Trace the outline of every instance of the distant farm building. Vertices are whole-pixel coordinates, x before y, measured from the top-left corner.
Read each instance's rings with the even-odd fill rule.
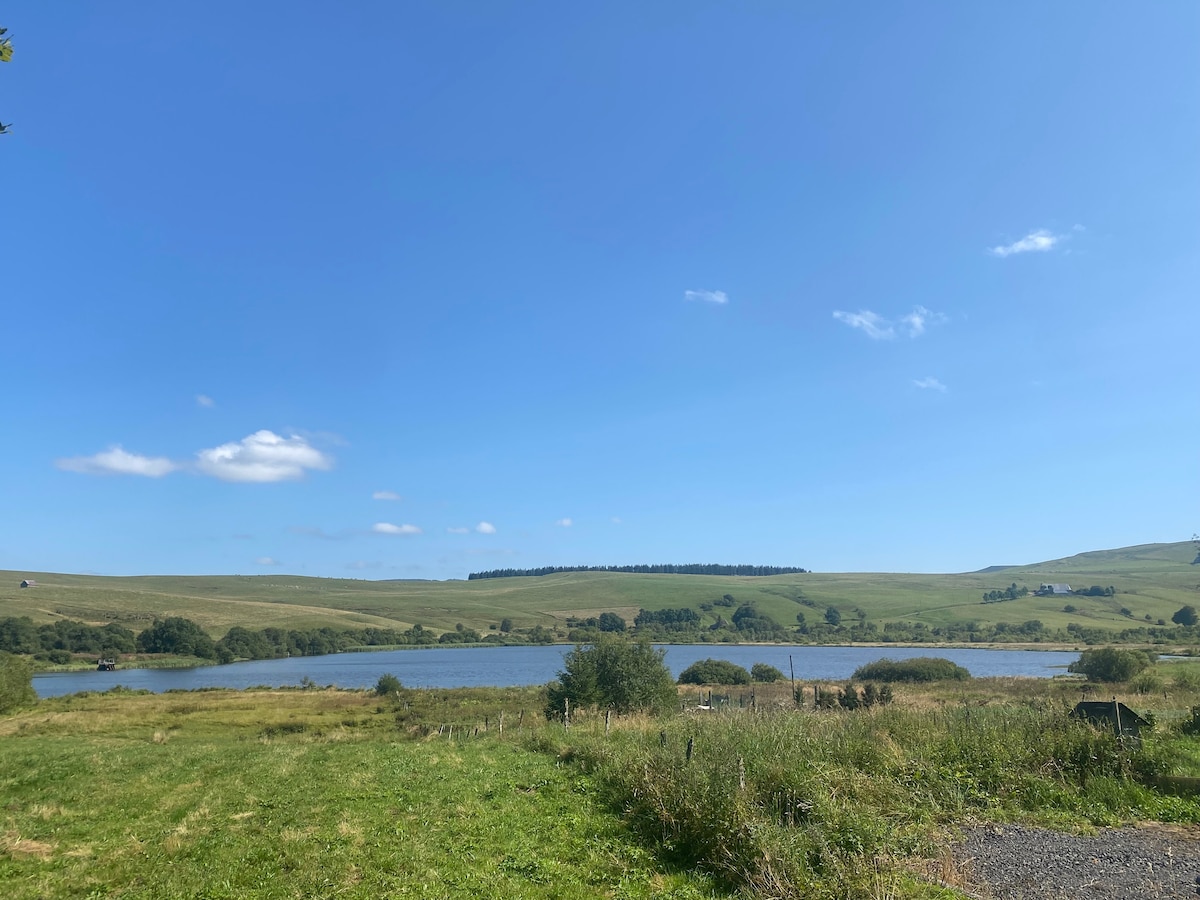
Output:
[[[1078,704],[1072,711],[1071,716],[1088,722],[1095,727],[1110,730],[1119,737],[1129,737],[1138,738],[1142,729],[1150,727],[1150,723],[1124,704],[1114,700],[1110,702],[1102,701],[1085,701]]]
[[[35,580],[31,579],[21,580],[20,587],[23,588],[27,588],[34,587],[38,584]]]
[[[1037,594],[1045,596],[1052,595],[1068,595],[1072,593],[1071,585],[1067,584],[1055,584],[1043,583],[1037,592]]]

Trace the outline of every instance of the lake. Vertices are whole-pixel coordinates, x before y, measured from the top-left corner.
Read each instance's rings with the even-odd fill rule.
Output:
[[[103,691],[115,686],[159,692],[175,689],[221,688],[242,689],[252,686],[298,686],[305,677],[318,684],[350,688],[372,688],[382,674],[391,673],[409,687],[520,686],[542,684],[554,679],[570,646],[547,646],[423,648],[277,659],[180,669],[121,669],[110,672],[93,671],[37,674],[32,680],[39,697],[52,697],[84,691]],[[891,647],[702,644],[665,646],[667,664],[675,676],[692,663],[709,657],[726,660],[750,668],[755,662],[767,663],[789,674],[789,657],[798,680],[844,681],[862,664],[886,657],[896,659],[926,656],[944,657],[968,669],[974,676],[1014,676],[1047,677],[1060,673],[1080,655],[1072,651],[1009,650]]]

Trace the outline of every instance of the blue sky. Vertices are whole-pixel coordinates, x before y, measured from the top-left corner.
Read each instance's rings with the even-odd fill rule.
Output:
[[[808,566],[816,570],[958,571],[1150,541],[1184,540],[1200,528],[1200,433],[1195,375],[1200,277],[1200,6],[1092,4],[538,3],[25,3],[4,5],[15,57],[0,69],[0,220],[0,403],[7,439],[0,443],[0,569],[118,574],[275,572],[365,578],[449,578],[492,567],[704,561]]]

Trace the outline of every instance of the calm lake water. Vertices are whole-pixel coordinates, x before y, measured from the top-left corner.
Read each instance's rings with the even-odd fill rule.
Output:
[[[408,687],[516,686],[542,684],[554,679],[570,646],[548,646],[410,649],[390,651],[348,653],[247,662],[183,669],[122,669],[112,672],[96,671],[40,674],[32,682],[40,698],[89,691],[103,691],[115,686],[161,692],[173,689],[221,688],[242,689],[252,686],[297,686],[305,677],[320,685],[333,684],[343,688],[372,688],[382,674],[391,673]],[[1049,677],[1063,672],[1080,654],[1069,651],[1045,651],[923,648],[768,645],[745,646],[705,644],[666,646],[666,663],[675,675],[697,660],[708,658],[725,659],[748,668],[758,662],[770,664],[789,674],[789,657],[797,679],[845,680],[862,664],[886,657],[896,659],[926,656],[944,657],[968,669],[974,676],[1018,676]]]

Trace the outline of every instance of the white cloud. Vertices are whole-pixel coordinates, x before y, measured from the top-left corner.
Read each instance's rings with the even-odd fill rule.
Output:
[[[204,394],[197,394],[195,398],[196,403],[201,407],[210,408],[215,407],[215,401],[210,397]]]
[[[927,326],[946,322],[949,318],[941,313],[933,311],[919,304],[908,313],[899,317],[898,324],[868,309],[853,313],[837,310],[833,312],[833,318],[853,328],[861,330],[873,340],[890,340],[897,336],[897,324],[904,334],[913,339],[925,333]]]
[[[930,389],[945,393],[948,388],[936,378],[932,376],[914,380],[913,383],[916,387],[923,389]]]
[[[728,297],[726,293],[722,291],[696,290],[685,290],[684,295],[686,301],[698,301],[722,305],[728,303]]]
[[[91,456],[67,458],[56,460],[56,466],[60,469],[84,474],[103,475],[115,474],[120,475],[135,475],[154,478],[165,476],[179,468],[178,464],[164,457],[148,457],[127,452],[117,444],[106,451]]]
[[[453,534],[466,534],[470,533],[470,529],[466,527],[448,527],[446,532]]]
[[[869,310],[862,310],[857,313],[850,313],[838,310],[833,312],[833,317],[853,328],[861,329],[871,338],[877,340],[894,338],[895,330],[888,320]]]
[[[272,557],[266,556],[263,556],[256,558],[255,563],[260,566],[277,566],[281,565],[281,562]]]
[[[1040,229],[1030,233],[1021,239],[1010,244],[998,246],[989,249],[989,253],[1002,258],[1017,254],[1029,252],[1045,252],[1053,249],[1056,244],[1065,239],[1064,235],[1056,235],[1045,229]]]
[[[475,530],[477,533],[490,535],[495,534],[497,530],[493,524],[485,521],[482,521],[475,526]]]
[[[901,317],[900,321],[904,325],[909,337],[916,337],[923,334],[928,324],[940,324],[946,322],[947,318],[944,314],[933,311],[919,304],[909,313]]]
[[[573,522],[571,518],[566,517],[561,519],[557,520],[555,524],[560,527],[564,527],[568,528],[572,526]]]
[[[197,452],[196,469],[202,473],[229,482],[273,482],[301,479],[310,470],[328,470],[333,464],[333,458],[311,446],[305,438],[295,435],[285,438],[267,430],[260,430],[238,442],[233,442]]]
[[[383,564],[378,561],[370,561],[358,560],[353,562],[346,564],[345,568],[353,570],[363,570],[380,568]]]
[[[399,501],[403,498],[398,494],[392,491],[384,490],[376,491],[372,494],[372,499],[380,501]]]
[[[617,516],[611,517],[611,522],[615,525],[622,525],[622,519]]]
[[[422,534],[422,529],[414,525],[408,524],[404,524],[398,525],[385,522],[379,522],[372,525],[372,531],[381,534],[407,536]]]

